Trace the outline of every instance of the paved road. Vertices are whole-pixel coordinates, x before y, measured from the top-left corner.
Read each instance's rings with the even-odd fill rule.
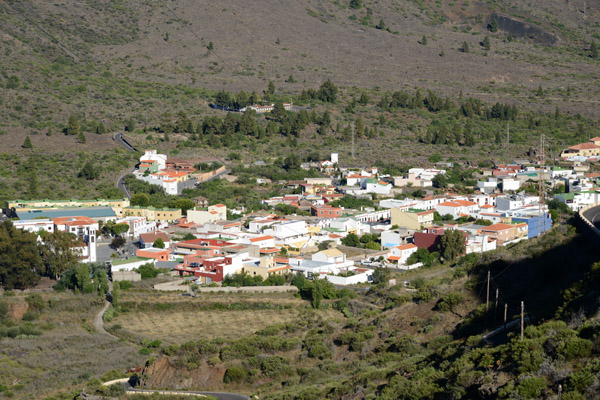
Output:
[[[127,173],[121,176],[117,181],[115,185],[117,188],[124,192],[129,199],[131,199],[131,195],[126,186],[124,182],[124,177],[131,172],[127,172]]]
[[[133,146],[128,143],[126,139],[123,138],[123,134],[121,133],[115,133],[117,134],[113,135],[113,140],[114,140],[120,145],[129,151],[134,152],[138,151]]]
[[[597,228],[600,229],[600,205],[599,207],[595,207],[588,210],[583,213],[583,216],[589,221]]]
[[[194,391],[172,390],[153,390],[135,389],[128,382],[124,384],[127,392],[134,393],[153,393],[157,392],[161,394],[195,394],[200,395],[211,396],[215,397],[220,400],[250,400],[249,396],[240,394],[224,392],[210,392]]]

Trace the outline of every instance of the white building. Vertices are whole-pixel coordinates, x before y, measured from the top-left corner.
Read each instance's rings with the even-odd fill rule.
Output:
[[[54,223],[49,219],[34,219],[30,220],[25,220],[13,221],[13,227],[34,233],[37,233],[41,231],[45,231],[50,233],[54,233]]]
[[[145,217],[128,216],[114,222],[117,224],[127,224],[131,227],[127,233],[128,236],[133,237],[137,237],[143,234],[152,232],[156,231],[157,227],[156,221],[147,221]]]
[[[415,244],[409,243],[411,244],[405,244],[396,246],[391,248],[386,259],[390,262],[396,263],[399,265],[406,265],[408,258],[419,249]]]
[[[454,200],[441,203],[436,206],[436,210],[441,216],[448,215],[452,215],[453,218],[456,219],[462,216],[469,216],[475,214],[479,209],[478,204],[467,200]]]
[[[218,221],[222,221],[227,219],[227,207],[223,204],[219,204],[210,206],[205,210],[195,208],[187,211],[187,221],[194,224],[203,225],[209,223],[213,223]]]
[[[301,236],[308,235],[308,229],[307,225],[305,221],[290,221],[286,222],[272,225],[270,229],[267,229],[263,231],[264,234],[274,236],[278,239],[286,239]]]
[[[159,170],[165,169],[166,167],[167,155],[157,153],[157,150],[146,150],[143,156],[140,157],[140,164],[149,164],[156,163]]]
[[[346,265],[346,255],[338,249],[333,248],[321,251],[312,255],[311,259],[314,261],[326,262],[326,263]]]
[[[99,223],[89,217],[81,216],[76,216],[74,217],[62,217],[54,218],[53,222],[55,226],[55,230],[65,231],[73,234],[80,238],[85,245],[85,246],[81,248],[81,257],[83,257],[83,262],[96,262],[97,258],[96,254],[97,238],[97,232],[99,229]]]

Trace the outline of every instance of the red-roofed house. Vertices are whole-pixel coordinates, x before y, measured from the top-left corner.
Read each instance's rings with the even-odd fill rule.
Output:
[[[151,248],[156,240],[159,238],[162,239],[166,249],[170,248],[171,241],[167,234],[163,232],[158,231],[156,232],[148,233],[140,235],[139,243],[141,248]]]
[[[417,245],[410,243],[412,244],[407,244],[396,246],[391,248],[388,254],[387,260],[392,263],[401,265],[405,265],[407,261],[411,254],[415,253],[418,249]]]
[[[249,239],[249,243],[252,245],[256,245],[260,248],[274,248],[275,246],[275,239],[274,237],[269,235],[264,235],[266,236],[262,236]]]
[[[479,210],[479,206],[475,203],[467,200],[454,200],[452,201],[448,201],[441,203],[436,206],[436,211],[441,215],[451,215],[455,219],[463,215],[470,215],[474,214]]]
[[[497,245],[502,246],[508,243],[519,241],[523,239],[527,239],[528,229],[527,223],[512,224],[499,223],[488,226],[481,229],[482,234],[493,238],[497,240]]]
[[[561,153],[561,157],[578,156],[600,156],[600,138],[596,137],[587,142],[575,145],[569,147]]]

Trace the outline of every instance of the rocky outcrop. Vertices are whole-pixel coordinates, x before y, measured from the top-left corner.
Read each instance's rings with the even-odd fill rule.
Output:
[[[156,389],[160,388],[171,389],[187,389],[210,390],[217,390],[222,388],[225,368],[215,367],[205,364],[204,363],[196,368],[188,369],[190,365],[176,365],[170,361],[168,357],[164,357],[146,366],[143,370],[139,382],[139,387],[143,389]]]
[[[528,22],[525,22],[509,16],[492,13],[489,19],[490,22],[495,19],[498,23],[498,29],[511,34],[516,37],[528,39],[532,40],[535,43],[546,46],[554,46],[558,40],[557,37],[547,31],[539,26]]]

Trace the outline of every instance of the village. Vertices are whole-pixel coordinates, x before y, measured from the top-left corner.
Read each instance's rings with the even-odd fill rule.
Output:
[[[442,189],[438,185],[453,163],[441,162],[426,168],[410,168],[404,177],[380,174],[377,168],[341,168],[338,154],[333,152],[328,160],[303,164],[302,168],[316,168],[323,176],[282,183],[288,194],[262,199],[263,210],[248,212],[242,208],[229,211],[225,204],[211,204],[202,196],[193,199],[194,207],[188,210],[132,205],[128,198],[108,200],[16,200],[7,202],[4,213],[13,220],[14,226],[32,232],[61,230],[72,233],[81,239],[76,251],[83,262],[106,262],[113,280],[140,280],[139,267],[149,264],[179,278],[183,284],[220,286],[225,278],[241,274],[282,283],[274,277],[300,273],[311,279],[326,279],[337,285],[369,284],[375,268],[387,268],[402,271],[427,266],[428,254],[443,258],[444,235],[457,230],[465,241],[458,250],[460,255],[485,252],[537,237],[551,229],[553,220],[547,205],[546,193],[553,193],[554,199],[574,211],[599,202],[597,184],[600,174],[587,172],[589,167],[575,163],[572,168],[546,167],[521,163],[503,164],[484,169],[469,194],[454,194],[451,183]],[[137,179],[162,187],[167,194],[179,195],[185,189],[211,179],[219,179],[225,166],[206,172],[196,170],[192,162],[170,158],[153,150],[146,150],[133,173]],[[335,204],[345,197],[374,199],[374,207],[346,208]],[[302,212],[282,215],[274,210],[280,204]],[[114,236],[123,238],[121,246],[114,247]],[[540,188],[538,193],[522,190],[526,186]],[[409,196],[416,187],[423,196]]]

